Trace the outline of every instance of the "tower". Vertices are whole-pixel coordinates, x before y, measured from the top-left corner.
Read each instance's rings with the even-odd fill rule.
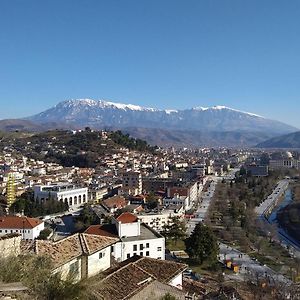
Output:
[[[7,203],[8,208],[15,202],[16,198],[16,192],[15,181],[14,174],[12,173],[8,173],[8,179],[6,187],[6,191]]]

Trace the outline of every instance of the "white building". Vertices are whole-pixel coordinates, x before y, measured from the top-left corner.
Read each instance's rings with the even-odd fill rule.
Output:
[[[36,240],[34,247],[34,252],[40,255],[49,256],[53,263],[54,268],[53,273],[61,273],[63,279],[68,277],[71,273],[75,281],[76,281],[93,276],[107,269],[111,266],[111,248],[114,243],[118,241],[118,239],[109,237],[80,233],[82,234],[75,234],[56,242],[41,240]]]
[[[163,201],[163,205],[168,206],[170,205],[175,206],[183,206],[185,211],[191,208],[191,205],[189,196],[179,196],[178,194],[174,194],[174,197],[172,198],[164,198]]]
[[[16,216],[2,216],[4,217],[0,217],[0,236],[3,236],[9,234],[16,233],[21,235],[22,239],[27,240],[33,240],[37,238],[40,234],[40,233],[44,228],[44,222],[39,219],[35,218],[22,217]]]
[[[179,209],[165,209],[156,213],[151,212],[149,213],[145,213],[143,212],[137,215],[137,216],[141,221],[143,223],[157,231],[160,232],[162,231],[164,226],[172,223],[172,218],[175,217],[180,219],[184,218],[184,210],[182,205]]]
[[[269,168],[272,170],[280,168],[295,168],[299,169],[300,167],[300,161],[297,160],[292,158],[285,158],[287,159],[283,159],[271,160],[269,162]]]
[[[118,237],[119,241],[114,246],[112,250],[112,254],[117,261],[123,261],[135,255],[142,256],[165,260],[165,241],[164,237],[151,228],[144,224],[133,214],[126,212],[115,218],[112,219],[112,224],[96,225],[90,226],[84,233],[103,235],[102,236]]]
[[[46,185],[42,185],[34,186],[34,197],[36,201],[43,202],[48,200],[53,199],[57,201],[62,201],[68,204],[70,208],[76,208],[80,206],[88,201],[88,188],[84,188],[76,187],[75,185],[67,183],[56,183],[58,184]]]

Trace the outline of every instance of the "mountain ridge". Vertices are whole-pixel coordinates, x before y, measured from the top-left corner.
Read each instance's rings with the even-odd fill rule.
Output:
[[[272,133],[273,136],[292,132],[299,129],[278,121],[270,120],[256,114],[244,112],[224,106],[203,107],[199,106],[194,108],[180,110],[170,109],[164,110],[129,104],[125,104],[102,100],[84,99],[73,99],[61,102],[50,109],[25,119],[41,124],[54,122],[83,127],[88,126],[95,129],[99,129],[107,127],[116,127],[120,128],[131,127],[158,128],[172,130],[188,130],[211,131],[247,131]]]
[[[300,149],[300,131],[299,131],[288,134],[275,137],[274,137],[256,145],[257,148],[285,148],[289,149],[296,148]]]

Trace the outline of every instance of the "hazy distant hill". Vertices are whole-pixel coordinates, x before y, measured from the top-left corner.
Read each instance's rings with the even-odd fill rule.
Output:
[[[296,128],[280,122],[272,120],[250,113],[248,113],[222,106],[216,106],[208,108],[199,107],[181,110],[161,110],[153,108],[146,108],[134,105],[109,102],[100,100],[99,101],[88,99],[80,99],[61,102],[55,106],[27,119],[36,123],[43,124],[52,122],[57,123],[63,123],[81,128],[87,126],[97,129],[106,127],[127,128],[127,127],[156,128],[170,130],[195,130],[203,132],[226,132],[231,131],[246,132],[261,132],[275,136],[281,134],[289,133],[297,130]]]
[[[164,146],[176,146],[181,147],[198,146],[217,147],[221,146],[228,147],[236,146],[245,147],[253,146],[260,142],[264,141],[271,137],[268,134],[259,132],[234,132],[230,131],[226,132],[210,132],[192,131],[168,130],[160,129],[138,128],[126,128],[122,130],[127,133],[136,138],[142,139],[153,145]]]
[[[7,119],[3,120],[0,120],[0,130],[3,131],[7,132],[14,131],[30,131],[28,132],[36,131],[40,131],[44,130],[44,126],[40,124],[37,124],[28,120],[14,119]]]
[[[298,131],[296,132],[269,139],[264,142],[258,144],[257,147],[262,148],[300,148],[300,131]]]
[[[74,127],[73,126],[61,123],[53,122],[47,122],[39,123],[28,120],[20,119],[3,119],[5,120],[0,120],[0,131],[9,132],[15,131],[30,132],[40,132],[52,129],[71,129]]]

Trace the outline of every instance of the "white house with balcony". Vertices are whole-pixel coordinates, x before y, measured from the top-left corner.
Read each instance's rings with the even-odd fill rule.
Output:
[[[48,200],[53,199],[57,201],[61,201],[68,204],[70,208],[77,208],[83,204],[87,203],[88,199],[88,188],[83,187],[77,187],[73,184],[67,183],[56,183],[58,184],[46,185],[40,185],[34,186],[34,196],[35,200],[39,202],[43,202]]]

